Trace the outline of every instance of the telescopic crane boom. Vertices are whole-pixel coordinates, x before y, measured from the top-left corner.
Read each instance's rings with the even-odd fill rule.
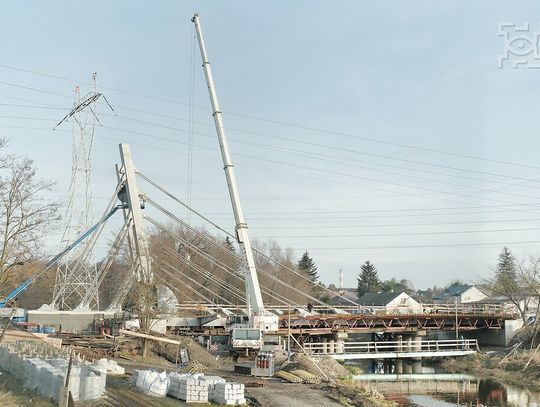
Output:
[[[211,69],[203,37],[198,14],[194,14],[192,20],[194,24],[201,54],[202,62],[212,107],[212,112],[221,152],[228,188],[236,225],[235,227],[237,240],[244,258],[243,272],[245,276],[246,300],[251,325],[263,331],[270,331],[277,330],[277,317],[265,310],[250,241],[247,224],[244,217],[240,202],[237,184],[222,117],[216,92]],[[253,307],[253,313],[250,312]]]

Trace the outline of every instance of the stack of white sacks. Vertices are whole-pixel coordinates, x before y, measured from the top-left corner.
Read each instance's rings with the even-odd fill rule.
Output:
[[[166,397],[169,386],[169,378],[167,372],[159,373],[153,370],[136,370],[134,373],[135,379],[135,383],[137,388],[144,393],[156,397]]]
[[[59,350],[52,350],[46,347],[38,346],[34,343],[21,341],[16,343],[5,344],[0,347],[0,369],[11,374],[24,383],[24,387],[36,392],[45,397],[58,402],[60,388],[65,385],[66,378],[69,361],[69,355]],[[85,401],[101,398],[105,391],[106,371],[90,363],[77,360],[72,365],[70,373],[69,388],[75,401]]]
[[[187,374],[171,373],[167,375],[167,372],[158,373],[152,370],[147,370],[143,371],[137,370],[134,373],[133,379],[137,387],[143,392],[149,395],[163,397],[166,395],[179,399],[188,403],[208,403],[209,401],[221,404],[230,405],[246,404],[246,400],[244,394],[244,384],[228,383],[223,378],[216,376],[206,376],[203,374]],[[164,391],[165,384],[169,387]]]

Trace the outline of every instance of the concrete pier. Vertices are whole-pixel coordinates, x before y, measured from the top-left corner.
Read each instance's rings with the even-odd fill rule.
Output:
[[[402,359],[395,359],[394,372],[396,374],[403,374],[404,370],[403,366],[404,364],[404,360]]]

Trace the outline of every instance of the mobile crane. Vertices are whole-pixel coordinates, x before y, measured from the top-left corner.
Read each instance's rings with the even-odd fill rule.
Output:
[[[254,350],[262,348],[263,342],[263,333],[278,330],[278,317],[265,309],[259,283],[247,225],[242,211],[236,179],[224,127],[222,115],[217,96],[210,65],[208,58],[198,14],[194,14],[192,21],[195,26],[201,57],[212,108],[212,113],[220,147],[229,194],[235,220],[236,239],[244,259],[242,270],[245,278],[246,296],[246,301],[249,323],[247,328],[234,328],[231,333],[233,349],[238,348],[250,348]]]

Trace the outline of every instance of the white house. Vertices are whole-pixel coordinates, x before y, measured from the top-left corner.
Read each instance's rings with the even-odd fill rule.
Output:
[[[358,299],[358,304],[369,307],[384,308],[387,313],[412,314],[422,312],[422,306],[415,300],[405,292],[387,292],[383,293],[367,293]]]
[[[433,297],[434,303],[438,304],[442,304],[453,303],[457,300],[458,303],[467,303],[476,302],[483,299],[488,296],[480,290],[475,286],[471,285],[452,285],[439,294]]]

